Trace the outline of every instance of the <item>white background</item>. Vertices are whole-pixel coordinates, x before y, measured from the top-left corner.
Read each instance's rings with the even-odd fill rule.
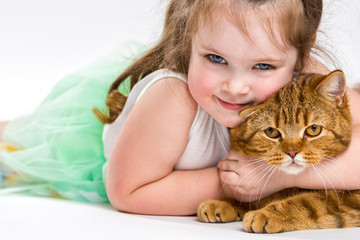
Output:
[[[0,119],[7,119],[30,112],[46,95],[58,79],[76,70],[116,48],[121,42],[132,39],[145,43],[155,42],[162,28],[163,13],[167,0],[0,0]],[[202,224],[193,217],[160,217],[118,213],[108,206],[103,206],[51,199],[7,196],[1,196],[0,201],[0,236],[6,239],[203,239],[217,239],[225,237],[231,239],[342,239],[359,239],[359,228],[335,230],[320,230],[293,232],[273,235],[249,234],[242,232],[240,223],[224,224]],[[326,42],[337,48],[331,48],[343,63],[342,65],[352,82],[360,77],[360,29],[359,25],[360,11],[360,0],[325,0],[325,25],[321,27],[326,31],[328,38]]]
[[[0,0],[0,120],[6,120],[32,111],[41,101],[60,78],[84,66],[114,49],[123,42],[130,39],[139,41],[143,43],[151,43],[156,41],[161,31],[163,14],[168,0],[6,0]],[[325,10],[324,23],[321,28],[325,31],[327,39],[321,38],[342,63],[341,68],[345,70],[351,85],[356,81],[360,82],[360,26],[360,0],[325,0]]]

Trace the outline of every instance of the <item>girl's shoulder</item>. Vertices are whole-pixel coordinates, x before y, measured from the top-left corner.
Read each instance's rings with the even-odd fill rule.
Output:
[[[174,104],[174,106],[181,108],[183,107],[190,110],[197,111],[197,104],[193,98],[189,90],[188,85],[185,81],[179,79],[174,77],[167,77],[163,79],[154,83],[148,91],[151,92],[155,95],[164,100],[169,101],[170,104]]]
[[[197,110],[197,104],[190,93],[188,87],[186,76],[182,74],[174,72],[168,69],[160,69],[148,75],[143,79],[135,85],[135,86],[131,91],[128,101],[132,107],[136,103],[145,96],[147,102],[149,101],[158,99],[162,101],[166,101],[170,103],[174,103],[179,108],[183,107],[185,108],[189,108],[193,110]],[[149,96],[151,96],[149,100]]]
[[[198,105],[193,98],[189,90],[187,83],[177,78],[173,77],[167,77],[158,81],[151,85],[143,95],[136,104],[133,110],[137,111],[139,107],[144,110],[149,114],[156,114],[159,118],[163,118],[164,122],[173,121],[178,122],[179,125],[187,125],[186,129],[190,127],[196,115],[198,109]]]
[[[144,78],[139,85],[142,84],[142,86],[134,86],[139,88],[139,92],[137,95],[136,103],[137,102],[144,97],[146,98],[146,102],[154,100],[155,101],[157,100],[161,102],[165,101],[168,104],[174,104],[173,108],[174,107],[186,110],[197,111],[197,104],[193,98],[189,90],[186,77],[185,75],[174,72],[168,69],[159,69]],[[157,106],[156,102],[153,106]]]

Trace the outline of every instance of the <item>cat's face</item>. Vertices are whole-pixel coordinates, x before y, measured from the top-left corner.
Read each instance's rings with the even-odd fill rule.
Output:
[[[350,143],[351,135],[351,118],[345,93],[345,78],[341,71],[335,71],[327,76],[311,74],[303,74],[295,78],[292,82],[270,97],[262,105],[243,111],[240,115],[245,121],[237,127],[230,130],[232,148],[236,150],[264,161],[271,166],[275,166],[290,174],[298,174],[307,167],[320,163],[322,160],[331,158],[345,150]]]

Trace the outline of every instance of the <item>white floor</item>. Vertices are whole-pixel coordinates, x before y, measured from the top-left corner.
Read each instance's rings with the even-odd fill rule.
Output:
[[[167,0],[4,0],[0,0],[0,120],[9,119],[30,112],[46,95],[59,78],[74,71],[116,48],[121,42],[132,39],[145,43],[154,42],[161,31],[163,13]],[[0,238],[5,239],[210,239],[344,239],[359,239],[360,229],[306,231],[271,235],[248,234],[241,231],[241,223],[221,224],[205,224],[197,222],[195,217],[164,217],[146,216],[118,213],[109,206],[84,204],[75,202],[19,196],[0,196]],[[329,38],[327,41],[342,62],[341,66],[345,71],[351,84],[360,81],[360,0],[325,0],[325,23],[322,27]]]
[[[98,239],[111,240],[130,240],[134,239],[159,240],[175,240],[179,239],[200,240],[204,239],[209,240],[235,239],[248,240],[298,240],[305,239],[328,240],[337,240],[341,239],[352,240],[358,240],[360,235],[360,228],[329,230],[319,230],[303,231],[274,234],[252,234],[241,231],[241,222],[222,224],[209,224],[198,222],[195,217],[172,217],[148,216],[122,213],[114,211],[111,207],[102,205],[80,203],[68,201],[52,199],[18,196],[0,196],[0,235],[2,239],[17,240],[31,239],[40,240],[68,240],[75,239],[100,240]]]

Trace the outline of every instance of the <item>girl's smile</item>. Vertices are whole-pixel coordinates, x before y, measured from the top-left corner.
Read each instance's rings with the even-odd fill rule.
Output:
[[[196,102],[221,124],[228,127],[234,127],[240,123],[239,112],[245,109],[259,104],[266,100],[267,97],[277,91],[291,80],[293,72],[298,56],[297,51],[294,47],[283,44],[276,46],[273,41],[265,30],[261,22],[254,14],[249,13],[248,22],[246,26],[248,30],[248,35],[244,34],[238,27],[224,17],[219,17],[217,21],[212,24],[205,22],[199,28],[198,32],[193,39],[191,55],[188,76],[188,81],[189,89]],[[276,41],[282,43],[282,39],[276,35]]]
[[[238,111],[246,108],[246,106],[250,106],[253,104],[249,103],[245,103],[243,104],[237,103],[233,103],[225,101],[219,98],[218,99],[218,100],[220,104],[221,105],[226,109],[234,111]]]

